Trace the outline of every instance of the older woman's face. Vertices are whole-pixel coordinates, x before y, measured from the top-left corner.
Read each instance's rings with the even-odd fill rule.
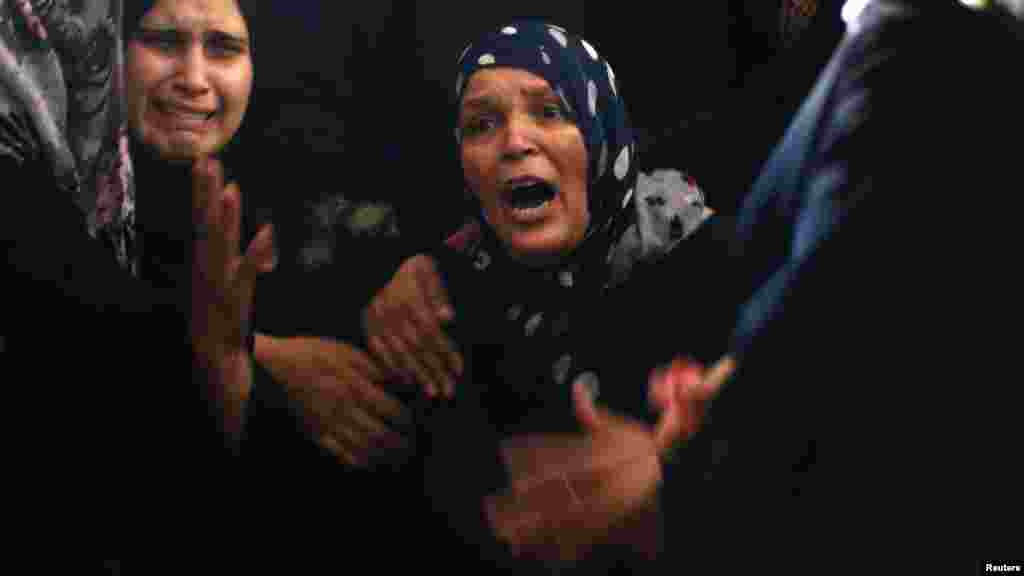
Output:
[[[476,72],[467,84],[460,112],[461,156],[466,181],[480,202],[488,222],[513,257],[523,261],[540,263],[572,251],[583,240],[589,221],[587,198],[587,154],[580,129],[562,111],[559,98],[544,79],[524,70],[508,68],[488,68]]]
[[[251,59],[247,24],[235,0],[158,0],[142,19],[135,37],[127,39],[126,73],[127,101],[130,127],[137,138],[157,151],[161,157],[171,161],[186,161],[220,151],[239,129],[247,109],[253,81],[253,64]]]

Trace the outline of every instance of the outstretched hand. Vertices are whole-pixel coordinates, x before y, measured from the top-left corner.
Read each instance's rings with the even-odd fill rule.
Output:
[[[208,387],[206,393],[213,406],[223,414],[225,432],[233,436],[240,432],[242,424],[242,409],[251,384],[248,343],[254,287],[257,276],[275,269],[276,261],[271,224],[263,226],[242,256],[239,252],[240,248],[242,201],[237,183],[224,184],[223,166],[216,159],[202,158],[193,165],[193,212],[194,240],[190,334],[197,364],[204,370]]]
[[[410,437],[412,419],[408,408],[389,392],[384,371],[372,357],[347,343],[325,338],[303,337],[277,338],[257,334],[257,358],[285,388],[307,433],[324,448],[348,466],[365,469],[398,465],[409,459]]]
[[[655,427],[597,406],[586,388],[577,381],[573,390],[577,418],[585,431],[584,435],[540,434],[509,438],[503,442],[502,455],[511,479],[509,489],[485,499],[485,509],[494,533],[519,556],[553,562],[573,562],[585,557],[594,546],[605,543],[630,545],[631,549],[653,558],[661,549],[661,519],[657,496],[662,477],[661,456],[680,439],[692,435],[699,429],[704,403],[716,394],[733,370],[732,359],[725,359],[706,372],[698,365],[680,360],[652,374],[649,391],[653,405],[662,412]]]

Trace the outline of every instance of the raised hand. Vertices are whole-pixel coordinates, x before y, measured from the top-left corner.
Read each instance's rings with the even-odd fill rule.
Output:
[[[454,394],[456,381],[463,371],[463,360],[455,345],[447,336],[442,327],[453,320],[455,315],[435,264],[429,256],[417,255],[405,261],[388,284],[382,288],[364,311],[363,320],[369,351],[386,366],[393,376],[408,383],[421,385],[428,396],[444,395],[450,397]]]
[[[251,386],[250,358],[248,344],[254,287],[257,275],[273,270],[276,264],[272,227],[268,224],[261,229],[243,255],[239,253],[242,203],[240,190],[235,182],[224,186],[223,166],[216,159],[202,158],[193,165],[193,205],[194,251],[192,280],[190,334],[196,363],[204,373],[207,386],[206,394],[213,406],[223,417],[224,432],[230,437],[237,437],[241,433],[244,404]]]

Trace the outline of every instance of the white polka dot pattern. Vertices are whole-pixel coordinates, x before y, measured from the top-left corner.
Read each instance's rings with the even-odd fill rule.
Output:
[[[568,46],[568,41],[566,36],[564,32],[554,28],[550,28],[549,31],[550,35],[564,48]]]
[[[621,181],[624,180],[629,170],[630,160],[629,155],[630,153],[629,146],[625,146],[621,151],[616,160],[614,167],[614,172],[617,179]]]

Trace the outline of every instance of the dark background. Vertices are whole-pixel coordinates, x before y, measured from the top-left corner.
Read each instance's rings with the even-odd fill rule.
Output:
[[[438,240],[462,219],[461,182],[456,163],[448,99],[456,56],[479,33],[517,17],[541,17],[581,33],[611,62],[641,138],[642,168],[673,167],[693,173],[716,209],[732,212],[842,34],[838,1],[820,2],[816,17],[797,41],[785,47],[779,31],[780,0],[741,0],[662,3],[644,2],[521,1],[508,6],[479,2],[375,2],[250,2],[244,7],[256,38],[256,86],[249,115],[229,158],[249,200],[268,209],[277,225],[285,261],[301,245],[311,204],[338,192],[353,200],[382,200],[396,205],[403,237],[412,241]]]

